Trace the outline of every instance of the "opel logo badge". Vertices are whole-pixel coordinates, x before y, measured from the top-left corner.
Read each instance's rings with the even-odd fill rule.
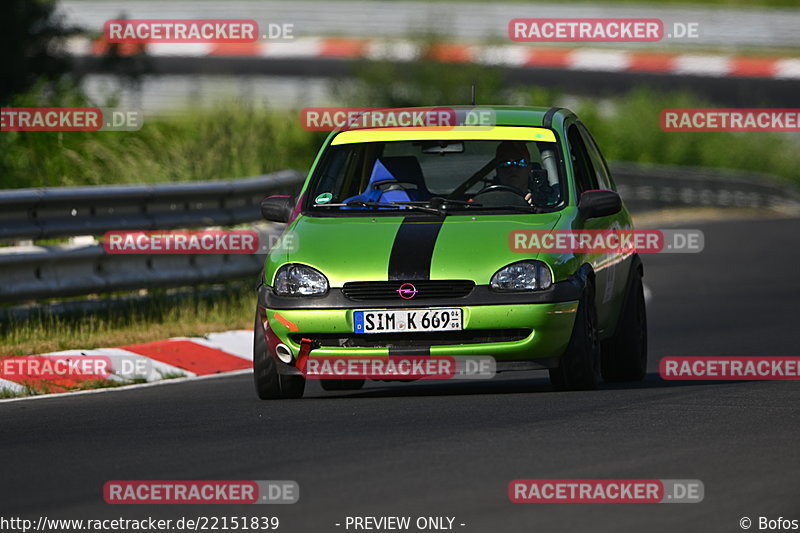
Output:
[[[397,290],[397,291],[401,298],[406,299],[410,299],[414,297],[418,292],[414,285],[410,283],[403,283]]]

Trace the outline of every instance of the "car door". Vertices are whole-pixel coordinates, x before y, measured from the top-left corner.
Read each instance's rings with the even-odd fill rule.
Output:
[[[621,253],[614,254],[613,265],[609,275],[611,281],[607,286],[606,300],[611,304],[609,306],[612,316],[617,316],[620,308],[624,303],[632,261],[630,252],[625,254]],[[597,175],[598,181],[602,188],[616,191],[616,186],[606,161],[596,142],[586,127],[581,123],[577,123]],[[623,203],[622,211],[615,218],[611,226],[613,229],[632,230],[633,226],[630,215]]]
[[[609,302],[613,299],[616,283],[615,254],[591,251],[585,254],[586,261],[591,264],[595,272],[595,300],[598,322],[598,328],[601,334],[609,325],[612,315],[607,310]],[[575,181],[578,200],[584,191],[608,188],[604,182],[603,186],[598,180],[598,173],[580,130],[580,125],[576,123],[569,126],[567,130],[567,137]],[[579,230],[606,230],[610,229],[616,217],[601,217],[578,222],[574,229]]]

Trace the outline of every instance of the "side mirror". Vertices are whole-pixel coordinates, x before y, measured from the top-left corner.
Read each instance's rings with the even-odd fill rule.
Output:
[[[615,192],[608,190],[589,190],[582,193],[580,197],[578,206],[580,215],[585,219],[605,217],[619,213],[622,207],[621,197]]]
[[[261,214],[264,219],[275,222],[288,223],[290,219],[294,209],[296,201],[294,197],[282,195],[273,195],[263,199],[260,204]]]

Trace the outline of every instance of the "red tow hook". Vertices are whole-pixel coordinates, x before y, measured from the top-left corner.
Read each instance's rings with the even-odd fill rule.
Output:
[[[320,347],[319,342],[308,338],[302,338],[298,355],[295,365],[301,373],[305,374],[307,361],[311,351]]]

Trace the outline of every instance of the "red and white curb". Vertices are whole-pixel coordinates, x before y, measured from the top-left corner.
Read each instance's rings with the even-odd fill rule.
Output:
[[[131,368],[144,369],[144,373],[136,372],[136,378],[149,383],[207,377],[222,374],[251,371],[252,362],[253,330],[235,330],[218,333],[211,333],[203,337],[178,337],[165,340],[118,347],[83,350],[78,349],[46,353],[38,356],[68,356],[76,358],[69,363],[78,365],[79,358],[89,356],[106,357],[110,360],[112,372],[108,377],[108,381],[128,382],[132,376],[126,375]],[[23,393],[26,389],[25,385],[16,378],[12,380],[0,373],[0,390],[5,389],[15,393]],[[120,388],[104,388],[87,391],[75,391],[70,394],[116,390]],[[47,395],[35,395],[27,398],[37,398]],[[55,387],[54,391],[61,392],[61,388]]]
[[[145,52],[150,56],[191,57],[330,58],[349,59],[365,58],[379,60],[409,61],[422,57],[446,63],[475,63],[516,67],[557,68],[582,71],[658,73],[680,75],[747,77],[790,79],[800,79],[800,58],[784,57],[761,57],[705,54],[631,51],[585,47],[573,48],[513,44],[496,46],[444,43],[425,46],[406,40],[387,41],[383,40],[327,37],[306,37],[284,42],[260,42],[227,44],[205,43],[173,43],[121,44],[117,50],[122,56]],[[76,38],[68,42],[67,50],[74,55],[86,56],[106,54],[109,44],[99,39]]]

